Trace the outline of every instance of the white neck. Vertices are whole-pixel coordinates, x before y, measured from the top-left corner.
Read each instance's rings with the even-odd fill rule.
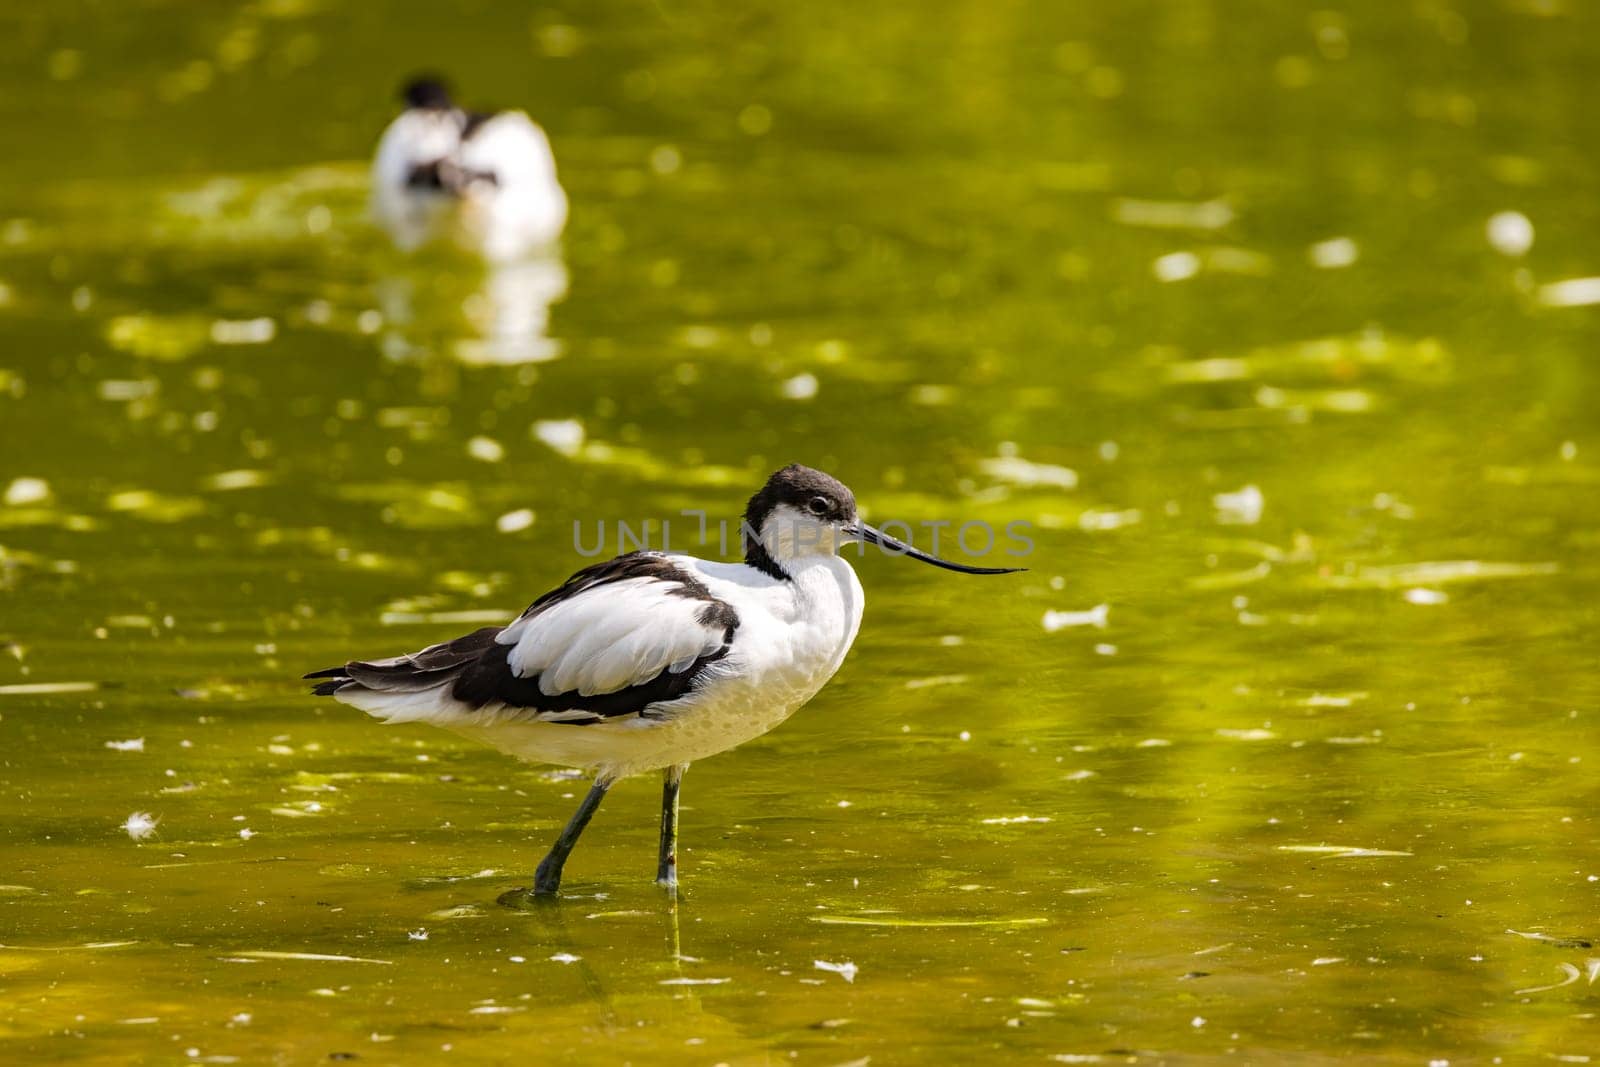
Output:
[[[787,505],[780,505],[772,510],[764,520],[757,536],[768,554],[779,567],[792,574],[795,569],[791,564],[814,557],[835,555],[844,539],[837,526],[822,522]]]

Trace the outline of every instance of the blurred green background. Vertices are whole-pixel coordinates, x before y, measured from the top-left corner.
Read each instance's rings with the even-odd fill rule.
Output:
[[[515,1055],[588,1063],[1233,1062],[1577,1062],[1595,1050],[1600,567],[1599,287],[1600,15],[1575,0],[1375,3],[848,3],[64,2],[0,7],[0,710],[0,1054],[9,1062],[500,1062]],[[656,784],[620,786],[568,866],[569,900],[541,915],[503,911],[494,895],[526,878],[583,786],[420,727],[385,727],[304,694],[297,675],[353,655],[395,654],[509,616],[579,566],[571,522],[735,513],[771,469],[799,460],[850,483],[873,519],[1029,521],[1037,545],[1023,577],[979,581],[866,557],[867,623],[838,680],[777,733],[694,768],[684,787],[684,900],[673,910],[652,885]],[[548,129],[574,210],[560,258],[493,272],[448,252],[402,259],[366,221],[366,161],[405,75],[442,70],[469,105],[525,107]],[[142,842],[125,828],[136,811],[160,821]]]

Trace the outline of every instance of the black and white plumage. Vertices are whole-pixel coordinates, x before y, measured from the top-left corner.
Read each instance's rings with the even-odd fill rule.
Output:
[[[401,249],[409,250],[442,236],[451,235],[456,242],[497,262],[516,260],[557,240],[566,222],[568,204],[556,175],[554,156],[544,132],[524,111],[470,112],[455,105],[442,81],[420,77],[403,88],[406,109],[390,123],[381,137],[372,166],[372,204],[375,215]]]
[[[534,602],[517,620],[505,627],[489,627],[414,654],[369,662],[356,662],[307,676],[329,678],[314,689],[318,695],[341,695],[347,703],[383,714],[389,722],[434,718],[441,697],[472,710],[498,708],[521,720],[588,726],[630,715],[651,717],[653,708],[684,697],[709,666],[725,658],[740,622],[732,606],[712,595],[705,584],[661,552],[634,552],[586,568]]]
[[[591,770],[596,785],[536,875],[534,894],[555,893],[567,853],[611,783],[626,775],[665,770],[659,882],[676,885],[675,844],[678,783],[687,764],[767,733],[811,698],[839,668],[859,629],[863,606],[862,587],[838,548],[860,540],[943,567],[969,573],[1006,573],[1010,568],[974,568],[930,557],[859,521],[851,490],[826,474],[794,464],[774,474],[749,503],[744,521],[751,532],[743,563],[725,563],[653,552],[634,552],[582,569],[504,628],[493,627],[401,657],[351,663],[306,675],[319,680],[313,692],[334,697],[389,722],[430,722],[527,760]]]

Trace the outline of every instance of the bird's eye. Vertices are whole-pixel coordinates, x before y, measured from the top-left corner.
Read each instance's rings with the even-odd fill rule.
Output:
[[[827,497],[823,496],[815,496],[808,502],[807,507],[808,511],[815,516],[822,517],[827,515],[831,509],[831,503]]]

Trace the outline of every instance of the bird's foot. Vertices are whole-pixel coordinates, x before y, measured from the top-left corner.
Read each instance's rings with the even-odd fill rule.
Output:
[[[682,891],[677,875],[676,866],[658,872],[655,884],[661,888],[669,899],[674,900],[678,899]]]
[[[497,897],[497,903],[502,906],[518,910],[530,910],[550,905],[558,899],[556,888],[542,889],[537,885],[532,888],[520,887],[506,891]]]

